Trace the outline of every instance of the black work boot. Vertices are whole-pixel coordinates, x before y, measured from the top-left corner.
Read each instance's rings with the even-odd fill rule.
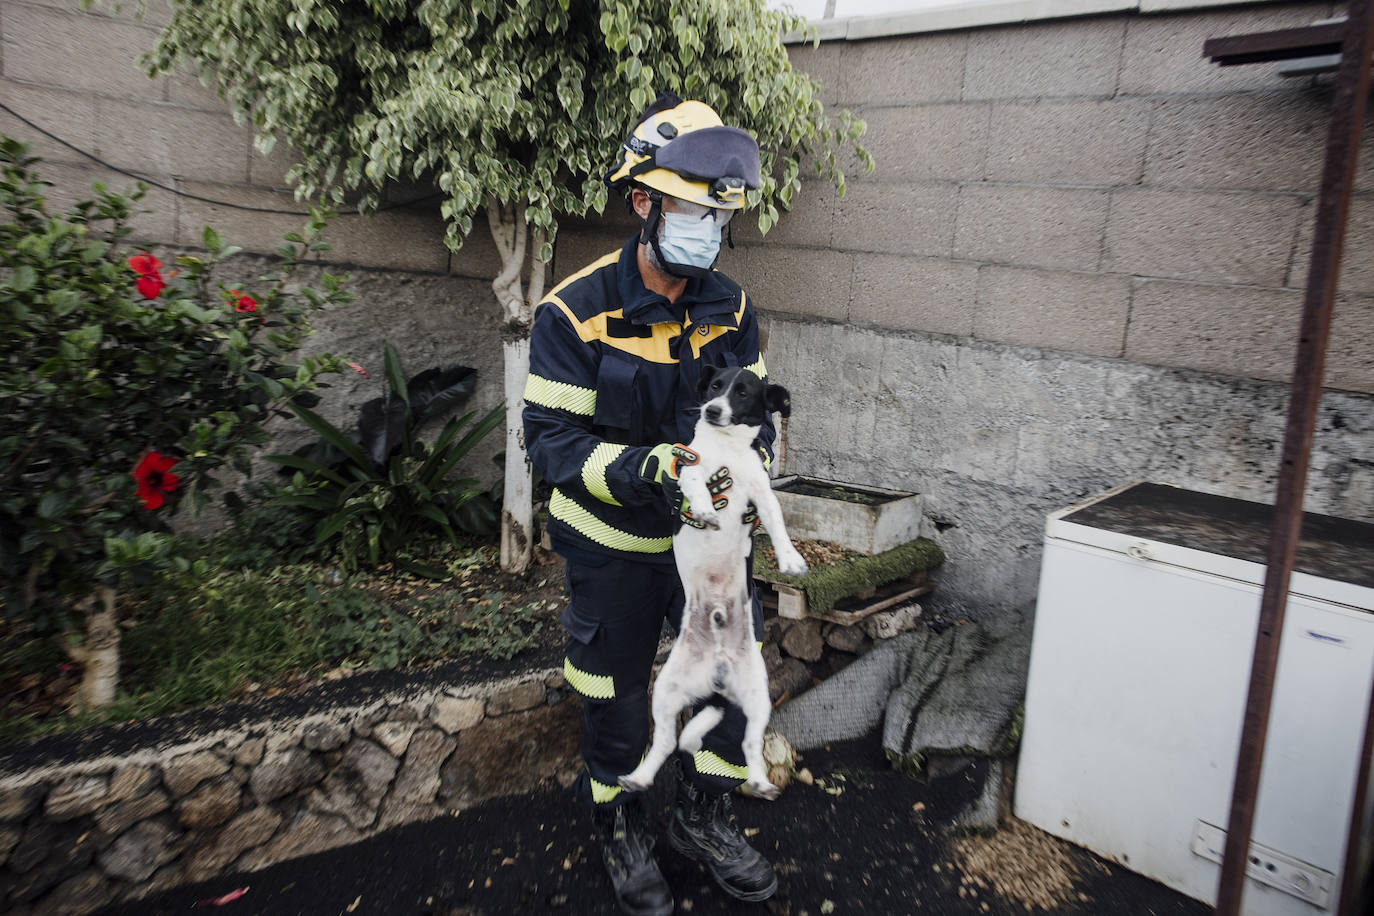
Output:
[[[649,833],[646,814],[640,801],[633,798],[611,809],[597,809],[593,813],[603,860],[618,903],[623,911],[634,916],[669,916],[675,907],[671,892],[652,855],[654,841]]]
[[[679,853],[706,865],[717,884],[732,897],[743,901],[758,902],[771,897],[777,889],[778,882],[771,865],[745,841],[734,817],[728,793],[712,795],[688,783],[682,775],[680,767],[675,766],[678,776],[677,794],[668,829],[669,844]]]

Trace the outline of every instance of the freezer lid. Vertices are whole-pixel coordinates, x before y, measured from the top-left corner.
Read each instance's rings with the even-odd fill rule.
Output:
[[[1156,483],[1136,482],[1111,490],[1049,516],[1047,535],[1112,550],[1121,550],[1122,537],[1175,546],[1265,566],[1274,509],[1270,505],[1214,495]],[[1374,525],[1315,513],[1305,513],[1294,572],[1374,589]]]

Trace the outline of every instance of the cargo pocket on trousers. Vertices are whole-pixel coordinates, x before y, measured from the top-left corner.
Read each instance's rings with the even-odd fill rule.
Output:
[[[579,613],[575,603],[570,603],[559,618],[570,635],[565,655],[564,676],[569,685],[586,700],[594,702],[612,702],[616,697],[613,677],[605,671],[605,662],[596,637],[600,629],[600,623]]]

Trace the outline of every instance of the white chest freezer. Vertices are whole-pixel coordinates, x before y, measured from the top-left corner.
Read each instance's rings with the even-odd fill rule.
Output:
[[[1018,817],[1195,898],[1214,904],[1259,612],[1272,507],[1154,484],[1138,483],[1119,488],[1049,516],[1034,628],[1014,809]],[[1374,669],[1374,525],[1307,514],[1286,610],[1242,911],[1255,916],[1310,916],[1335,910]]]

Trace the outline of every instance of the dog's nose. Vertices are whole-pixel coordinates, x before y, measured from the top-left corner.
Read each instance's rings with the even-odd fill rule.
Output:
[[[704,414],[708,421],[715,421],[721,416],[722,410],[720,406],[716,404],[711,404],[705,407]]]

